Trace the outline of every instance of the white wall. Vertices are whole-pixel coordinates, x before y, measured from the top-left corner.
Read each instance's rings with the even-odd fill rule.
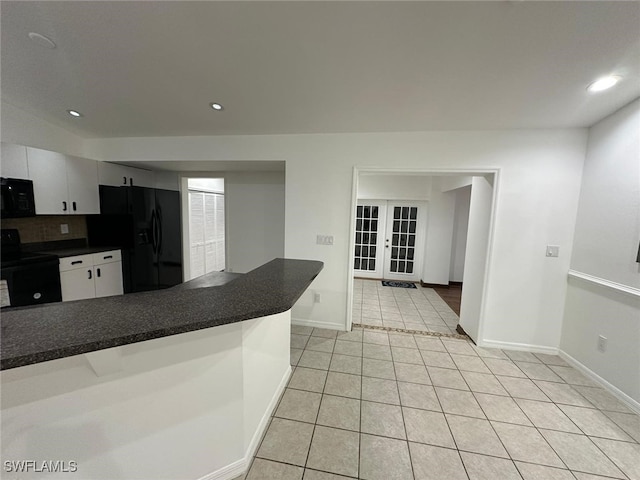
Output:
[[[495,184],[495,177],[486,178],[482,176],[473,177],[471,190],[467,248],[465,252],[465,263],[466,267],[464,272],[459,324],[470,337],[478,344],[483,345],[483,340],[487,339],[486,335],[481,337],[483,298],[488,286],[484,280],[486,272],[487,255],[485,253],[489,244],[491,232],[490,225]]]
[[[421,278],[424,283],[448,285],[450,268],[455,201],[454,193],[441,191],[441,178],[433,177],[433,187],[429,204],[425,254]]]
[[[396,200],[429,200],[432,180],[430,176],[416,175],[392,175],[372,174],[362,173],[359,178],[358,191],[358,199],[365,199]]]
[[[471,187],[469,186],[454,190],[455,194],[455,204],[454,223],[452,243],[452,248],[449,280],[453,282],[462,282],[463,278],[469,218]]]
[[[225,175],[226,233],[226,270],[244,274],[275,258],[285,257],[285,177],[283,172],[229,172]]]
[[[84,142],[83,138],[69,131],[52,124],[47,121],[32,115],[2,100],[1,109],[0,138],[2,142],[24,145],[82,157],[84,153]]]
[[[640,100],[637,100],[590,128],[571,264],[572,270],[630,287],[637,292],[635,296],[579,279],[570,279],[566,301],[561,344],[562,350],[636,401],[640,402],[640,266],[636,261],[640,228]],[[608,338],[607,352],[598,352],[597,345],[599,334]]]
[[[459,132],[426,132],[359,134],[235,136],[103,139],[87,140],[86,146],[92,158],[130,160],[245,160],[286,161],[285,253],[286,257],[314,259],[325,262],[325,268],[314,283],[315,290],[322,294],[322,303],[313,304],[310,292],[294,307],[293,316],[342,328],[346,325],[350,223],[354,166],[366,168],[398,168],[413,171],[424,169],[457,169],[500,168],[495,222],[493,254],[489,265],[484,337],[493,340],[557,347],[559,343],[564,299],[587,134],[585,129],[558,130]],[[551,260],[545,258],[545,246],[550,243],[561,246],[561,257]],[[316,234],[334,235],[334,246],[316,245]]]

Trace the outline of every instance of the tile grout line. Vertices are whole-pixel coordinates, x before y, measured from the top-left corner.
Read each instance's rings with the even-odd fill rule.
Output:
[[[516,460],[519,462],[542,466],[548,468],[554,468],[562,470],[572,471],[549,443],[541,432],[541,430],[550,431],[571,435],[588,438],[591,445],[595,446],[597,450],[601,452],[604,457],[619,470],[622,475],[626,476],[626,472],[625,472],[593,441],[593,438],[599,438],[618,443],[623,443],[631,445],[637,445],[639,442],[626,432],[623,430],[629,439],[627,440],[622,440],[615,438],[601,437],[597,435],[587,435],[584,430],[577,425],[574,420],[560,409],[565,416],[569,419],[571,423],[575,425],[577,429],[580,433],[573,433],[560,430],[556,430],[552,428],[548,428],[542,429],[532,422],[532,426],[528,428],[535,428],[538,434],[542,436],[549,447],[560,460],[564,467],[553,466],[546,464],[533,462],[529,460]],[[514,396],[511,392],[507,392],[509,395],[501,395],[490,392],[478,392],[471,389],[467,379],[463,374],[465,372],[476,373],[484,375],[489,375],[498,380],[499,384],[502,385],[499,378],[491,370],[491,373],[474,372],[473,370],[461,370],[456,363],[456,368],[450,368],[450,370],[456,370],[462,375],[463,379],[469,390],[460,390],[455,388],[443,387],[441,388],[460,391],[469,391],[479,406],[486,418],[490,423],[494,432],[498,438],[508,455],[510,461],[514,463],[516,462],[506,448],[501,438],[493,427],[494,422],[511,425],[524,426],[524,425],[507,421],[495,420],[489,420],[484,409],[477,400],[476,396],[481,393],[498,398],[508,398],[514,401],[517,399],[521,399],[553,405],[557,407],[560,405],[566,405],[563,403],[559,403],[552,400],[545,391],[541,391],[543,395],[548,401]],[[391,345],[393,342],[393,338],[387,332],[387,336],[389,340],[389,350],[391,354],[391,361],[386,360],[372,359],[371,360],[384,362],[393,364],[394,370],[394,374],[395,378],[394,382],[399,396],[399,381],[396,372],[396,364],[405,364],[405,362],[396,362],[392,347],[407,348],[414,350],[418,350],[421,354],[423,351],[419,348],[414,348],[414,346],[398,345]],[[364,359],[370,357],[365,357],[364,352],[364,344],[370,342],[365,342],[365,335],[366,329],[362,329],[361,340],[354,342],[362,344],[363,352],[360,362],[361,368],[361,378],[360,382],[361,386],[360,411],[360,418],[359,449],[362,433],[362,390],[364,377],[371,378],[380,378],[375,376],[364,374]],[[548,367],[548,364],[544,360],[538,359],[541,362],[532,362],[525,360],[515,360],[509,357],[507,361],[517,367],[521,371],[524,376],[522,377],[515,377],[505,376],[509,378],[519,378],[523,380],[528,380],[534,384],[539,390],[540,388],[534,378],[525,372],[522,371],[516,361],[540,365]],[[589,410],[599,412],[609,419],[609,422],[613,425],[620,427],[617,423],[606,415],[605,412],[609,411],[591,404],[591,402],[586,401],[586,403],[591,406],[583,407]],[[576,393],[576,395],[582,395],[574,388],[574,384],[567,383],[563,378],[561,382],[550,380],[539,380],[543,382],[560,385],[564,385]],[[433,382],[427,369],[423,359],[422,365],[418,364],[406,364],[409,365],[419,365],[425,368],[432,388],[434,388]],[[531,421],[531,417],[525,413],[519,403],[515,402],[518,409],[528,421]],[[488,366],[485,357],[476,352],[474,356],[466,355],[473,357],[480,358],[485,366]],[[403,417],[403,425],[406,433],[406,421],[405,423],[402,401],[400,398],[400,406]],[[332,350],[330,361],[335,353],[335,346],[339,337],[336,337],[334,341],[334,347]],[[331,371],[330,366],[324,371],[327,371],[327,376],[325,379],[325,387],[328,377],[328,373]],[[425,385],[422,383],[418,383],[410,381],[406,381],[405,383],[420,385]],[[457,449],[457,443],[452,435],[457,452],[466,451]],[[481,454],[474,452],[469,452],[480,455],[493,457],[492,455]],[[436,398],[441,408],[442,408],[440,400],[436,393]],[[394,437],[387,437],[383,435],[375,435],[386,438],[398,439]],[[432,411],[432,410],[417,407],[420,410]],[[378,402],[374,400],[371,400],[372,402],[385,404],[385,402]],[[452,354],[449,350],[445,348],[447,354]],[[306,346],[308,343],[312,334],[307,339]],[[450,433],[452,434],[450,427],[447,422]],[[411,460],[411,453],[409,448],[409,456]],[[411,461],[411,465],[413,472],[413,461]],[[407,444],[409,443],[408,434],[407,436]],[[626,413],[613,411],[610,412],[619,413]],[[515,469],[519,472],[517,464]],[[413,335],[414,343],[416,337]],[[436,445],[426,443],[425,445]],[[358,358],[354,354],[353,358]],[[388,380],[390,379],[381,378],[384,380]],[[375,346],[380,344],[371,344]],[[472,419],[477,417],[468,417]],[[316,369],[320,371],[324,369]],[[394,404],[386,404],[390,406]],[[467,415],[459,415],[465,417]],[[501,457],[494,457],[496,458],[503,458]],[[416,442],[422,444],[422,442]]]

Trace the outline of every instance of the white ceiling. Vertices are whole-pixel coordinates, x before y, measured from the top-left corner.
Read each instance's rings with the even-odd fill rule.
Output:
[[[524,128],[582,127],[591,125],[640,95],[640,2],[242,2],[72,2],[2,2],[1,65],[3,100],[86,137],[315,133]],[[584,87],[599,76],[614,73],[625,77],[617,88],[593,96]],[[39,32],[57,42],[56,50],[45,49],[28,39],[28,32]],[[64,112],[71,107],[85,114],[83,119],[72,119]],[[215,100],[227,108],[218,114],[207,105]]]

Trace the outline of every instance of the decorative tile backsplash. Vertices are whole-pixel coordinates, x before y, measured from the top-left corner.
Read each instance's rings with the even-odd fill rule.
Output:
[[[83,215],[62,215],[58,216],[48,215],[40,215],[34,217],[22,218],[2,219],[1,224],[2,228],[15,228],[19,230],[21,241],[23,243],[30,243],[87,238],[87,232],[86,217]],[[68,225],[68,234],[61,234],[61,225]]]

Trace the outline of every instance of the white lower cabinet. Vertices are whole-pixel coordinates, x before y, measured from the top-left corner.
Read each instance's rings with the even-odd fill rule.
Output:
[[[62,258],[60,258],[60,272],[62,295],[62,300],[66,301],[111,296],[123,294],[123,283],[121,254],[119,250]]]

